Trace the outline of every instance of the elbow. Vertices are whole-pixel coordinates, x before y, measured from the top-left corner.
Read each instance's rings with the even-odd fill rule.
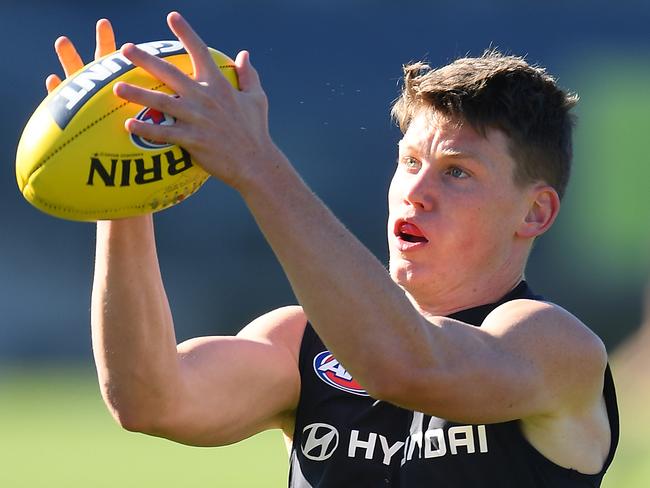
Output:
[[[389,374],[378,375],[369,385],[367,392],[373,398],[408,409],[421,411],[424,400],[428,406],[436,405],[443,400],[442,395],[447,389],[444,385],[444,375],[429,370],[420,372],[417,368],[402,368]]]
[[[149,430],[141,420],[135,417],[128,416],[121,414],[113,414],[113,418],[120,427],[127,431],[137,433],[148,433]]]
[[[372,398],[403,407],[407,406],[412,395],[408,395],[411,390],[409,384],[406,384],[398,378],[388,378],[375,381],[367,391]]]
[[[197,430],[195,425],[187,416],[183,417],[171,409],[164,410],[149,406],[137,406],[137,408],[110,408],[111,414],[118,425],[127,431],[166,439],[183,444],[198,446],[211,446],[220,445],[215,438],[212,431]]]
[[[177,416],[159,414],[151,415],[138,410],[130,412],[124,409],[110,411],[114,420],[126,431],[167,439],[171,441],[191,446],[210,447],[225,446],[242,439],[240,437],[232,436],[227,428],[219,429],[206,427],[204,423],[183,419]]]
[[[169,422],[164,420],[160,417],[145,413],[127,413],[122,411],[112,413],[114,420],[126,431],[175,440],[177,436],[177,429]]]
[[[151,415],[140,412],[136,409],[126,408],[119,408],[109,405],[109,410],[115,422],[122,428],[130,432],[148,434],[152,434],[157,430],[155,421],[151,417]]]
[[[129,390],[122,389],[109,382],[100,383],[100,388],[103,400],[113,420],[122,428],[130,432],[140,433],[157,436],[161,436],[168,428],[173,419],[171,414],[175,411],[168,399],[159,394],[135,395]]]
[[[412,371],[401,371],[397,368],[390,368],[380,374],[375,374],[364,383],[367,392],[372,398],[401,406],[405,406],[413,396],[413,392],[418,388],[414,383],[417,375]]]
[[[400,400],[401,396],[396,390],[395,386],[389,382],[379,382],[366,389],[367,392],[370,397],[381,401],[391,403],[396,405],[400,405],[399,398]]]
[[[128,404],[124,402],[111,401],[111,399],[105,399],[106,405],[115,422],[122,428],[130,432],[139,433],[157,436],[162,436],[165,431],[167,422],[164,418],[159,409],[153,408],[149,405],[139,404]]]

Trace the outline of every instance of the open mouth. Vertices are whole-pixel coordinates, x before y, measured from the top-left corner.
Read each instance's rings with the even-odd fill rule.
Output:
[[[400,239],[407,242],[414,243],[424,242],[428,242],[428,240],[417,226],[411,223],[402,220],[397,222],[396,229],[396,236]]]

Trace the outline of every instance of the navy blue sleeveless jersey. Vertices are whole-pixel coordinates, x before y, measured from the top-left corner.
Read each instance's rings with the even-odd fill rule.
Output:
[[[613,381],[608,367],[605,375],[604,392],[612,434],[610,453],[601,473],[588,475],[558,466],[539,453],[523,436],[518,421],[481,425],[462,425],[418,412],[411,411],[369,397],[330,353],[308,322],[301,345],[299,363],[302,385],[296,420],[290,464],[289,484],[290,488],[358,488],[397,487],[406,488],[429,487],[452,488],[558,488],[599,487],[605,471],[611,462],[618,442],[618,414]],[[539,299],[523,281],[499,302],[458,312],[449,317],[479,326],[493,309],[504,302],[519,298]]]

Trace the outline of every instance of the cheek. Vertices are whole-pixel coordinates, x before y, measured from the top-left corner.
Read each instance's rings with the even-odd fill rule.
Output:
[[[509,247],[512,232],[511,225],[511,216],[507,208],[500,205],[491,205],[486,207],[478,206],[472,211],[464,225],[465,230],[459,240],[460,253],[479,266],[483,264],[488,265],[494,258],[500,258]]]
[[[465,208],[462,216],[456,215],[456,235],[459,251],[474,254],[478,253],[482,249],[493,246],[493,242],[497,239],[501,232],[501,214],[494,208],[488,208],[482,205],[473,205]]]
[[[395,215],[398,215],[403,210],[402,205],[403,199],[402,201],[400,190],[400,185],[399,178],[395,176],[391,181],[388,191],[387,198],[388,210],[388,214],[387,218],[389,227],[391,226],[391,222],[394,224]],[[389,232],[392,232],[393,228],[389,228]]]
[[[388,198],[389,208],[398,202],[398,195],[399,179],[396,173],[392,178],[389,186],[388,193]]]

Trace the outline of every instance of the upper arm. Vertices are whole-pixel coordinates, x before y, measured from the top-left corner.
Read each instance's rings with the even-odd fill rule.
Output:
[[[250,436],[265,429],[282,427],[283,421],[296,408],[300,392],[300,378],[298,370],[298,355],[306,319],[301,307],[294,306],[277,309],[258,318],[248,325],[235,337],[202,337],[188,340],[178,345],[178,360],[181,373],[181,390],[176,395],[177,399],[159,435],[187,444],[209,446],[229,444]]]
[[[599,399],[602,394],[603,373],[607,362],[606,352],[600,339],[575,317],[559,307],[548,303],[529,300],[514,300],[498,307],[485,320],[480,328],[446,318],[440,318],[427,328],[427,339],[430,344],[430,357],[424,360],[419,358],[415,371],[411,370],[410,379],[400,377],[401,388],[391,391],[391,401],[411,409],[421,411],[459,422],[482,423],[499,422],[542,415],[552,415],[586,407]]]

